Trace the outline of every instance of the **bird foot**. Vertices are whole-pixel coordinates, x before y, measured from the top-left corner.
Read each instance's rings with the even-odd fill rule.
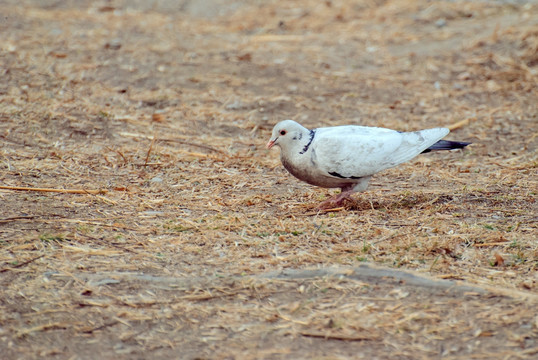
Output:
[[[345,191],[330,198],[324,201],[317,206],[318,210],[327,210],[337,208],[342,206],[345,200],[354,201],[350,195],[354,192],[352,191]]]

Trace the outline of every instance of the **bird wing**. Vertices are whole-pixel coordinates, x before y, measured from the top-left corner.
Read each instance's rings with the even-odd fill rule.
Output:
[[[371,175],[388,168],[398,165],[411,159],[449,133],[448,129],[438,128],[404,133],[389,129],[355,126],[344,126],[340,127],[318,129],[317,135],[312,144],[312,160],[323,174],[340,178],[358,178]]]

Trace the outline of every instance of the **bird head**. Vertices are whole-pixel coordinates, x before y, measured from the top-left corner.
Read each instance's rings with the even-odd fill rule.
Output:
[[[275,125],[273,129],[271,138],[266,146],[269,149],[276,145],[282,148],[286,148],[294,146],[295,144],[300,145],[303,138],[309,133],[308,129],[304,128],[303,126],[292,120],[284,120]]]

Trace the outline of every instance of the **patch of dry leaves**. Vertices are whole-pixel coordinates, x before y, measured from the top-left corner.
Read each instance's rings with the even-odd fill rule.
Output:
[[[6,2],[0,26],[1,67],[0,98],[1,184],[0,249],[1,311],[0,344],[10,358],[56,357],[61,358],[123,357],[145,354],[168,357],[182,352],[186,358],[307,358],[385,357],[398,358],[436,357],[533,358],[538,348],[536,306],[538,253],[537,230],[537,113],[538,83],[536,3],[371,1],[354,4],[342,1],[306,1],[280,2],[217,1],[205,11],[186,1],[181,8],[165,0],[150,8],[114,2],[44,5],[37,2]],[[300,183],[281,167],[277,153],[263,149],[275,122],[290,117],[310,127],[356,123],[407,130],[438,126],[452,127],[451,139],[474,142],[463,152],[429,154],[375,177],[369,190],[338,211],[318,213],[314,206],[334,192]],[[449,293],[395,282],[348,277],[348,272],[365,263],[406,270],[487,290]],[[282,280],[265,274],[286,270],[323,269],[333,267],[339,271]],[[82,194],[70,193],[66,189],[88,191]],[[54,193],[35,189],[62,190]]]

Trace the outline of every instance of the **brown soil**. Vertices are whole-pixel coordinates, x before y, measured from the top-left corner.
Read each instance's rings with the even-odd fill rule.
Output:
[[[0,21],[0,257],[0,351],[4,359],[131,359],[160,358],[205,359],[530,359],[538,357],[538,224],[536,196],[538,189],[538,1],[289,1],[220,0],[200,1],[72,1],[3,0]],[[281,168],[277,152],[264,149],[274,123],[290,117],[309,127],[356,124],[412,130],[445,125],[453,130],[447,139],[474,142],[466,150],[428,154],[374,177],[369,189],[343,208],[321,213],[315,206],[336,192],[304,185]]]

